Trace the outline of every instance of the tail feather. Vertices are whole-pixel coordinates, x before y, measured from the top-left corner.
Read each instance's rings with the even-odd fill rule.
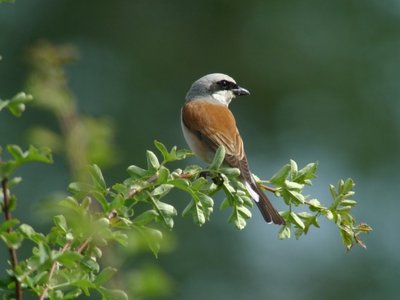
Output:
[[[268,223],[273,223],[279,225],[285,224],[284,220],[273,206],[269,199],[264,193],[258,186],[249,168],[248,163],[245,156],[239,163],[239,168],[241,172],[241,176],[244,182],[249,193],[253,199],[256,203],[264,219]]]
[[[285,223],[284,219],[282,217],[273,206],[268,198],[264,193],[264,192],[260,190],[256,183],[254,183],[250,185],[250,186],[253,191],[257,193],[258,197],[258,201],[254,199],[260,211],[263,216],[265,221],[268,223],[273,223],[279,225],[284,225]]]

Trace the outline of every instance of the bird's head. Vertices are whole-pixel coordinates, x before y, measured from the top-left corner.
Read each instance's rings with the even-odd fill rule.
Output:
[[[232,99],[236,96],[248,95],[251,93],[247,90],[239,86],[234,79],[227,75],[220,73],[213,73],[204,76],[194,82],[188,92],[186,96],[186,100],[189,101],[202,99],[203,100],[209,101],[228,106]]]

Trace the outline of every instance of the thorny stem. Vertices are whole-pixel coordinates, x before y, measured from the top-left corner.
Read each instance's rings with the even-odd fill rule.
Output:
[[[3,209],[6,221],[10,221],[12,218],[10,207],[8,189],[8,179],[4,178],[1,183],[2,187],[3,197]],[[18,264],[18,260],[16,251],[13,247],[9,247],[8,250],[11,261],[12,266],[14,272]],[[16,300],[21,300],[22,298],[22,290],[21,285],[19,281],[15,275],[15,292]],[[10,234],[14,230],[10,227],[6,230]]]

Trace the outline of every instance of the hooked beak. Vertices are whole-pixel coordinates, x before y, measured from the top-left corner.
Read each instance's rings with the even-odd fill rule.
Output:
[[[250,95],[250,92],[246,89],[239,86],[235,87],[237,88],[232,89],[233,94],[237,96],[241,96]]]

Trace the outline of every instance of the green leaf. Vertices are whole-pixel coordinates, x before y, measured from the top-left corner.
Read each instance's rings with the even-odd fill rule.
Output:
[[[20,246],[23,240],[23,235],[20,233],[16,231],[12,231],[14,232],[4,232],[0,234],[0,239],[4,241],[8,248],[18,249]]]
[[[290,226],[288,225],[284,225],[286,226],[283,226],[280,230],[278,234],[278,238],[282,240],[285,239],[289,239],[290,237],[290,232],[291,234]]]
[[[181,149],[176,151],[176,160],[182,160],[188,157],[193,156],[194,156],[194,154],[191,150],[185,149]]]
[[[288,176],[291,169],[291,167],[289,164],[285,164],[276,174],[275,173],[269,181],[274,184],[278,186],[282,186],[284,184],[285,180]]]
[[[252,217],[252,214],[250,210],[244,206],[242,206],[238,207],[238,209],[239,213],[244,217],[242,218],[249,219]]]
[[[195,201],[192,199],[184,209],[182,213],[182,216],[185,217],[193,213],[194,208],[196,205]]]
[[[300,193],[296,191],[290,190],[288,190],[288,193],[292,196],[292,202],[294,202],[296,205],[301,203],[302,204],[306,203],[305,202],[305,197]],[[293,201],[294,200],[298,200],[297,201]]]
[[[173,180],[168,181],[168,183],[173,185],[177,188],[186,191],[188,191],[189,185],[189,181],[185,179],[178,178]]]
[[[156,257],[157,257],[160,247],[160,243],[162,239],[163,236],[161,231],[159,230],[143,226],[134,226],[134,227],[145,240],[148,246],[155,256]]]
[[[314,162],[316,163],[310,163],[308,164],[303,168],[299,171],[298,171],[296,175],[293,179],[293,181],[295,181],[299,183],[304,184],[310,185],[311,183],[310,179],[315,178],[318,165],[318,162]]]
[[[193,219],[196,225],[201,226],[205,223],[206,219],[206,217],[203,210],[200,205],[196,203],[194,206],[193,211]]]
[[[323,209],[325,210],[322,210],[322,214],[325,215],[328,220],[332,220],[334,217],[334,216],[331,210],[327,209]]]
[[[141,178],[147,175],[148,173],[148,171],[144,169],[134,165],[132,165],[127,168],[127,170],[128,174],[132,177],[136,179],[137,178]]]
[[[201,177],[197,178],[194,182],[192,182],[191,188],[194,190],[200,190],[202,187],[208,183],[208,180],[207,179],[203,177]]]
[[[345,194],[346,194],[353,189],[355,185],[354,181],[350,178],[349,178],[345,180],[345,182],[342,181],[339,189],[340,193]]]
[[[100,287],[101,286],[111,279],[117,271],[117,269],[115,268],[110,267],[106,267],[99,273],[101,274],[98,274],[93,282],[96,286]]]
[[[297,173],[298,169],[298,165],[297,164],[294,160],[290,159],[289,165],[290,163],[291,172],[296,173]]]
[[[224,146],[221,145],[217,150],[214,157],[212,162],[211,163],[209,167],[212,170],[218,170],[222,164],[225,158],[225,150]]]
[[[147,210],[138,216],[133,220],[134,224],[139,225],[145,225],[154,220],[158,215],[157,211],[155,210]]]
[[[10,154],[14,159],[14,161],[10,161],[0,164],[0,175],[3,177],[10,177],[10,175],[14,170],[20,166],[30,162],[52,163],[52,158],[50,150],[47,148],[37,148],[31,145],[28,150],[24,152],[22,150],[19,146],[15,145],[7,145],[7,149]]]
[[[28,150],[28,151],[24,153],[25,162],[33,161],[45,163],[52,163],[53,161],[50,148],[44,147],[37,148],[31,145]]]
[[[89,271],[96,272],[98,272],[100,267],[99,268],[99,264],[92,258],[88,257],[83,257],[83,260],[81,260],[82,265],[86,267]],[[90,285],[93,286],[93,284]]]
[[[103,176],[101,169],[96,165],[93,165],[89,167],[89,171],[93,182],[94,184],[101,192],[106,193],[107,189],[106,183]]]
[[[81,194],[79,193],[87,194],[92,191],[92,185],[82,182],[73,182],[68,185],[68,191],[75,194]]]
[[[16,225],[20,223],[21,222],[17,219],[13,218],[13,219],[8,220],[1,223],[0,224],[0,234],[7,231],[7,229],[12,228]]]
[[[60,206],[60,207],[69,209],[79,214],[79,215],[83,215],[85,213],[84,211],[75,198],[71,197],[66,197],[66,198],[62,200],[58,203]]]
[[[46,237],[41,233],[36,232],[30,225],[26,224],[21,224],[18,229],[24,236],[32,241],[37,244],[44,243],[46,243]]]
[[[91,191],[91,193],[95,200],[100,204],[104,211],[109,211],[109,204],[106,197],[105,197],[103,193],[96,191]]]
[[[115,289],[108,289],[103,287],[99,287],[98,290],[102,296],[102,299],[105,300],[127,300],[129,299],[127,294],[124,291]]]
[[[344,226],[340,230],[340,234],[342,238],[343,243],[345,246],[347,251],[348,251],[352,248],[353,244],[353,236],[354,236],[352,232],[349,228]]]
[[[166,167],[162,166],[161,166],[158,172],[158,177],[156,183],[159,184],[166,183],[169,178],[170,174],[170,172]]]
[[[205,194],[200,192],[196,192],[197,196],[202,204],[207,207],[213,207],[214,203],[213,199]]]
[[[124,233],[120,231],[114,231],[112,234],[112,238],[120,244],[125,247],[128,245],[128,238],[127,234]]]
[[[220,168],[220,171],[229,177],[232,178],[238,177],[240,174],[240,170],[237,168]]]
[[[161,153],[165,162],[168,162],[170,157],[170,155],[167,149],[164,144],[163,144],[160,142],[156,140],[155,139],[154,144],[156,147]]]
[[[32,95],[26,94],[24,92],[20,92],[11,99],[9,100],[1,101],[0,99],[0,112],[3,108],[7,107],[10,112],[16,117],[20,117],[25,110],[25,104],[32,101],[33,99]]]
[[[220,210],[221,210],[231,207],[231,201],[230,203],[229,198],[225,198],[221,203],[220,206]]]
[[[147,161],[147,165],[149,170],[155,170],[159,169],[160,165],[160,164],[157,157],[152,151],[148,150],[146,152]]]
[[[150,195],[150,199],[154,207],[163,223],[169,228],[172,229],[174,224],[173,219],[173,217],[177,215],[177,211],[176,210],[173,206],[155,199],[154,197]]]
[[[321,203],[316,199],[312,199],[306,202],[312,207],[317,208],[322,208]]]
[[[53,218],[53,221],[57,227],[63,231],[65,234],[68,230],[68,226],[65,217],[62,215],[58,215]]]
[[[156,196],[163,197],[173,188],[174,188],[174,185],[170,184],[161,184],[161,185],[155,188],[151,193],[152,196]]]
[[[303,184],[299,184],[299,183],[287,180],[285,180],[284,183],[287,188],[291,190],[301,190],[305,187],[304,186]]]
[[[293,222],[299,227],[303,229],[305,228],[305,226],[303,222],[299,216],[294,212],[291,212],[290,215]]]
[[[78,288],[72,290],[67,292],[63,297],[63,299],[76,299],[82,294],[82,290]]]
[[[49,257],[49,252],[44,243],[40,243],[39,242],[37,250],[38,249],[37,253],[39,258],[40,263],[43,264]]]
[[[31,226],[27,224],[21,224],[19,227],[20,232],[24,234],[27,238],[29,238],[34,234],[36,233],[32,226]]]
[[[68,268],[71,268],[76,266],[76,262],[77,264],[83,257],[82,255],[74,251],[68,251],[59,255],[56,259],[58,262],[62,264]]]
[[[230,216],[228,220],[229,223],[233,223],[237,229],[241,230],[245,228],[246,224],[246,221],[242,214],[235,208]]]
[[[22,161],[24,157],[24,154],[21,148],[17,145],[8,145],[7,148],[8,151],[13,158],[18,162],[18,161]]]

